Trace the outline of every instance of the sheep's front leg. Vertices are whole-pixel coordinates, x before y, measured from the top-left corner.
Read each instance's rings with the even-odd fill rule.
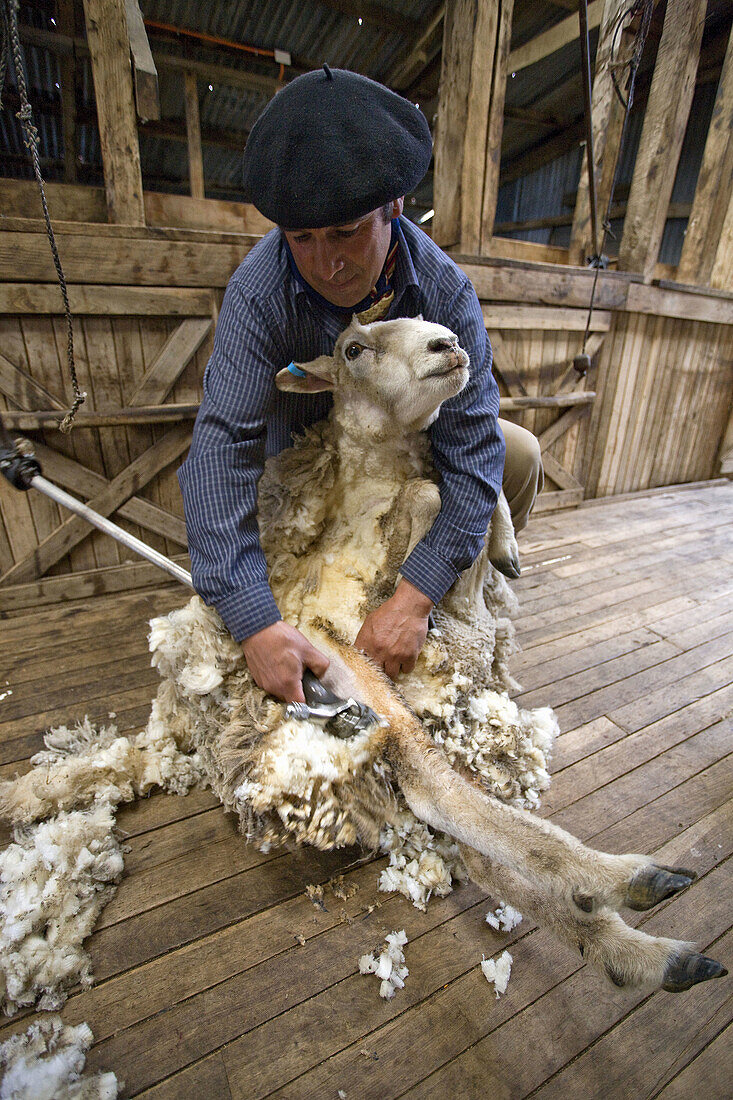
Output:
[[[425,536],[432,526],[440,511],[441,504],[440,495],[437,485],[426,479],[415,478],[407,482],[400,491],[384,521],[384,535],[387,548],[386,571],[389,577],[396,577],[401,565],[421,539]]]
[[[654,937],[628,926],[616,912],[606,906],[586,913],[551,893],[534,888],[522,876],[462,844],[461,854],[470,878],[495,898],[506,901],[550,930],[570,946],[578,950],[587,962],[604,973],[617,987],[660,988],[673,992],[680,992],[700,982],[726,973],[719,963],[700,954],[687,942],[661,937]]]

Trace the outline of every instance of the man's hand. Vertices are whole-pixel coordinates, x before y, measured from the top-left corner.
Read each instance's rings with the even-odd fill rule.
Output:
[[[283,621],[278,621],[244,640],[242,646],[249,671],[258,686],[266,692],[285,702],[305,702],[302,686],[303,671],[308,668],[319,678],[324,675],[330,663],[328,658],[313,646],[297,629]]]
[[[403,578],[392,596],[366,618],[355,640],[355,647],[368,655],[394,680],[402,672],[409,673],[414,669],[417,657],[425,641],[428,629],[428,616],[434,605],[430,599]]]

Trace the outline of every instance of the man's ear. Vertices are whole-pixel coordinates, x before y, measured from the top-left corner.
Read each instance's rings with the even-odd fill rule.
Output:
[[[300,373],[296,374],[288,366],[275,375],[275,382],[278,389],[285,391],[305,393],[314,393],[333,390],[335,386],[333,375],[333,360],[331,356],[324,355],[311,362],[301,365],[291,364]]]

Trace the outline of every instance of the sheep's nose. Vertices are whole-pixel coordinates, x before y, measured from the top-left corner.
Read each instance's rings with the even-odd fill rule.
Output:
[[[428,350],[432,352],[437,352],[455,350],[455,345],[454,341],[446,337],[439,337],[429,341],[428,346]]]

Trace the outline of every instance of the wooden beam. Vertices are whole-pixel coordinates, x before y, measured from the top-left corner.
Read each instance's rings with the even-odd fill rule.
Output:
[[[405,57],[400,59],[388,73],[383,82],[389,87],[398,90],[404,90],[415,77],[415,70],[424,68],[440,50],[442,37],[442,26],[445,14],[446,3],[439,3],[434,13],[430,18],[425,29]]]
[[[49,407],[64,412],[66,407],[63,401],[47,390],[37,382],[25,371],[0,353],[0,392],[22,410]]]
[[[488,121],[491,109],[494,70],[496,58],[498,31],[502,5],[496,3],[477,3],[473,16],[473,33],[471,39],[471,67],[465,131],[463,135],[464,144],[460,200],[461,207],[460,244],[461,252],[477,255],[481,254],[483,188],[488,136]]]
[[[194,420],[198,412],[199,405],[195,403],[189,404],[168,404],[151,406],[128,407],[101,413],[79,411],[74,421],[74,431],[89,428],[131,426],[187,421]],[[10,411],[0,410],[0,421],[7,430],[19,430],[28,431],[42,429],[60,430],[61,415],[52,409],[29,411]]]
[[[723,225],[710,280],[711,286],[729,290],[733,287],[733,196],[731,196]]]
[[[72,53],[59,58],[62,108],[62,127],[64,158],[64,178],[67,183],[75,183],[77,178],[76,151],[76,70],[75,57]],[[74,0],[57,0],[57,8],[59,20],[59,30],[61,34],[74,36]]]
[[[619,253],[619,268],[641,272],[647,281],[651,280],[660,245],[693,95],[706,9],[706,0],[678,0],[667,8],[629,196],[628,206]]]
[[[205,196],[199,110],[197,77],[194,73],[186,72],[184,78],[184,92],[190,191],[191,197],[202,200]]]
[[[124,565],[98,568],[60,576],[49,577],[29,583],[0,588],[0,613],[15,612],[21,609],[40,606],[45,604],[87,598],[115,592],[127,593],[133,590],[153,586],[157,588],[166,584],[166,576],[160,568],[144,561],[136,561]],[[172,557],[174,561],[190,571],[190,560],[186,554]],[[172,577],[167,577],[171,585],[175,584]]]
[[[160,107],[157,70],[152,55],[142,14],[137,0],[125,0],[128,33],[133,64],[135,95],[138,116],[143,120],[160,118]]]
[[[505,344],[501,335],[495,331],[490,331],[489,335],[493,354],[493,370],[505,384],[510,396],[527,396],[527,392],[521,375],[521,371],[515,359],[510,350]],[[486,321],[486,314],[483,315]]]
[[[595,401],[596,393],[592,391],[582,391],[550,396],[530,396],[504,397],[500,398],[500,411],[515,411],[528,408],[533,409],[564,408],[591,404]]]
[[[173,386],[211,330],[211,317],[184,319],[170,336],[129,399],[129,406],[159,405],[164,401]]]
[[[582,141],[585,131],[583,116],[568,120],[556,133],[519,154],[504,161],[501,168],[500,184],[507,183],[526,175],[563,155]]]
[[[184,288],[112,286],[105,288],[86,285],[67,285],[71,312],[76,315],[122,316],[210,316],[212,312],[212,296],[209,291]],[[29,315],[45,314],[58,315],[63,314],[63,303],[58,288],[51,285],[35,283],[0,283],[0,314]]]
[[[580,420],[588,415],[591,406],[585,404],[572,407],[555,421],[537,437],[542,453]]]
[[[511,25],[513,0],[490,4],[474,0],[448,0],[444,25],[443,53],[435,146],[434,202],[436,213],[433,225],[433,238],[443,247],[459,247],[462,252],[475,255],[486,254],[490,246],[496,202],[505,88],[505,69]]]
[[[106,489],[108,483],[107,479],[77,462],[35,440],[33,446],[35,456],[42,463],[43,476],[85,499],[89,499],[96,496]],[[185,521],[142,497],[133,496],[117,509],[118,516],[162,537],[170,539],[185,548],[187,544]]]
[[[480,254],[490,254],[498,196],[506,84],[507,64],[511,35],[514,0],[501,0],[492,77],[491,102],[489,108],[482,200]]]
[[[587,310],[579,309],[525,305],[483,304],[482,311],[487,329],[511,329],[522,330],[527,329],[569,331],[585,331],[588,320]],[[608,310],[594,310],[591,320],[591,331],[606,331],[610,328],[612,315]]]
[[[616,130],[609,125],[614,107],[618,102],[613,87],[611,76],[613,66],[617,63],[622,44],[622,35],[616,33],[619,15],[626,5],[626,0],[605,0],[603,9],[595,62],[595,71],[592,96],[592,120],[599,242],[600,247],[602,223],[608,206],[608,194],[603,194],[600,186],[603,176],[607,149],[614,168],[619,150],[618,142],[607,143],[608,134],[616,135]],[[591,248],[591,236],[587,149],[583,157],[573,217],[570,244],[570,263],[583,264]]]
[[[191,427],[187,423],[176,426],[128,466],[101,491],[88,501],[89,508],[107,517],[162,470],[180,457],[190,444]],[[10,568],[0,579],[1,584],[15,584],[33,580],[41,576],[95,529],[80,517],[72,516],[48,536],[29,554]]]
[[[558,484],[561,489],[572,490],[583,490],[582,484],[560,464],[560,463],[550,452],[546,451],[542,453],[542,461],[545,474]]]
[[[109,219],[113,224],[140,225],[145,224],[142,181],[130,62],[130,49],[124,0],[83,0],[94,81]]]
[[[733,196],[733,29],[730,36],[707,138],[693,203],[676,276],[680,282],[707,284],[711,281],[723,232],[723,227]],[[733,275],[727,285],[733,285]]]
[[[510,74],[532,65],[579,38],[579,20],[576,12],[510,53],[508,57],[508,70]],[[604,0],[594,0],[588,7],[588,25],[591,30],[600,24],[602,16]]]

